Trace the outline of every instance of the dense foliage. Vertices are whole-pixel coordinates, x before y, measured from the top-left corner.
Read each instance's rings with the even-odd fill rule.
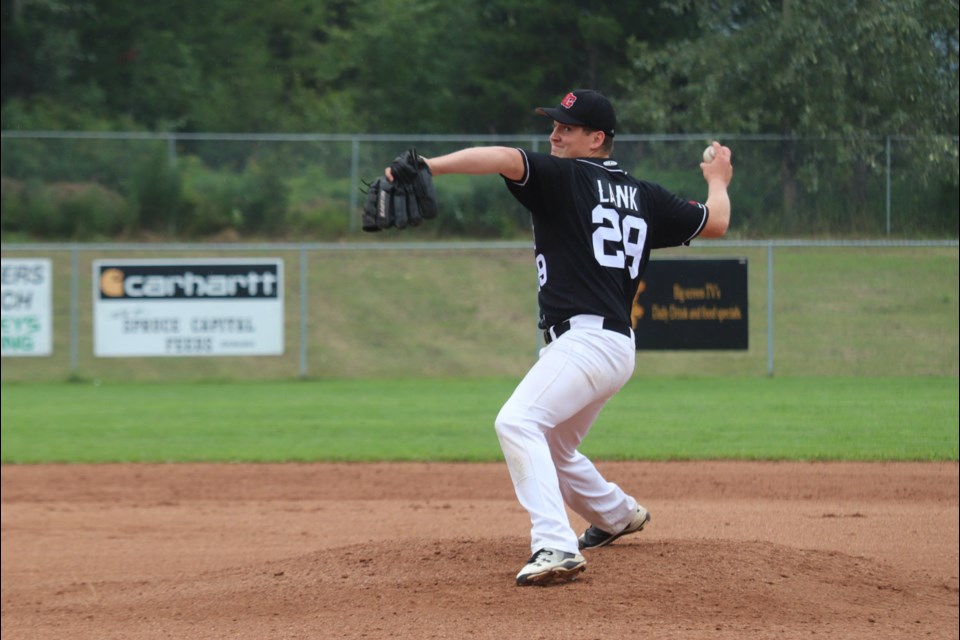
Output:
[[[751,220],[750,229],[810,228],[809,217],[825,215],[809,202],[826,193],[846,199],[845,223],[819,229],[828,233],[859,228],[852,220],[876,206],[869,193],[884,167],[885,143],[891,138],[915,141],[914,155],[931,159],[923,167],[911,167],[909,182],[928,191],[924,202],[910,207],[941,212],[927,234],[956,233],[958,102],[958,4],[956,0],[748,1],[581,2],[577,0],[420,0],[277,0],[267,3],[220,0],[134,3],[124,0],[2,0],[2,126],[5,131],[80,131],[511,134],[544,132],[544,120],[533,117],[532,106],[555,103],[572,86],[597,87],[615,99],[624,133],[723,133],[729,135],[778,135],[776,183],[758,186],[777,195],[757,203],[764,217]],[[276,159],[252,152],[225,162],[223,152],[182,147],[176,169],[161,161],[164,151],[137,158],[128,174],[112,182],[103,175],[117,169],[58,176],[24,148],[4,141],[4,234],[81,237],[85,223],[62,220],[63,182],[97,182],[125,200],[128,213],[103,214],[95,235],[152,229],[200,236],[230,227],[245,233],[292,233],[289,223],[310,205],[295,193],[307,178],[270,165]],[[344,205],[341,184],[311,195],[332,210]],[[46,230],[21,226],[30,208],[47,210]],[[103,157],[123,152],[104,148],[83,155],[96,166],[109,164]],[[84,191],[85,197],[98,203],[114,197]],[[830,140],[813,149],[797,140]],[[343,233],[321,223],[313,232]],[[218,198],[201,185],[214,181]],[[262,197],[272,204],[249,204]]]

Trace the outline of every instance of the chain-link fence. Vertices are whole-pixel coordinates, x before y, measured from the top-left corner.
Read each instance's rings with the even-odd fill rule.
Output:
[[[548,151],[546,137],[328,134],[305,135],[175,134],[6,131],[2,135],[2,230],[5,240],[93,240],[122,237],[140,239],[304,239],[334,241],[360,236],[358,217],[365,180],[374,179],[398,152],[412,145],[428,157],[472,145],[500,144]],[[734,211],[730,238],[827,237],[866,238],[956,238],[958,234],[958,141],[956,137],[881,137],[861,139],[696,134],[690,135],[618,135],[614,154],[632,175],[661,184],[685,198],[703,200],[706,191],[698,165],[704,144],[717,137],[734,150],[735,177],[731,189]],[[437,180],[442,216],[406,234],[405,239],[462,238],[514,239],[528,235],[529,219],[495,176],[445,176]]]
[[[537,330],[536,277],[530,241],[432,242],[425,243],[203,244],[155,245],[138,244],[2,245],[3,258],[49,260],[52,268],[52,353],[47,357],[3,357],[2,381],[111,380],[236,379],[521,376],[536,357],[542,339]],[[749,349],[733,351],[645,351],[638,355],[637,375],[712,375],[777,376],[914,375],[958,376],[958,360],[958,241],[780,241],[697,241],[693,247],[658,251],[655,258],[742,258],[748,261]],[[283,260],[283,354],[264,356],[151,357],[96,357],[94,345],[95,260],[207,260],[213,258]]]

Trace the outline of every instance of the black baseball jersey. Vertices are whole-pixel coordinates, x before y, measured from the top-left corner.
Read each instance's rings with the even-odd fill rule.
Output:
[[[685,201],[658,185],[630,177],[613,159],[603,158],[566,159],[520,150],[525,164],[524,176],[517,182],[505,179],[511,194],[532,213],[539,285],[540,327],[544,329],[579,314],[592,314],[629,324],[632,301],[652,249],[676,246],[687,243],[700,233],[707,221],[708,211],[703,204]]]

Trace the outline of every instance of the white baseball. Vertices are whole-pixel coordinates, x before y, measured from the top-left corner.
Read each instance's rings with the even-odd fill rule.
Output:
[[[715,151],[713,145],[706,147],[703,153],[703,161],[707,163],[712,162],[715,157]]]

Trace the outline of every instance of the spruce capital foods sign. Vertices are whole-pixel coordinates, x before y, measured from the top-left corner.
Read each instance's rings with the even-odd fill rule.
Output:
[[[94,352],[97,357],[280,355],[284,348],[283,261],[278,259],[188,259],[184,260],[99,260],[93,264],[94,304]]]

